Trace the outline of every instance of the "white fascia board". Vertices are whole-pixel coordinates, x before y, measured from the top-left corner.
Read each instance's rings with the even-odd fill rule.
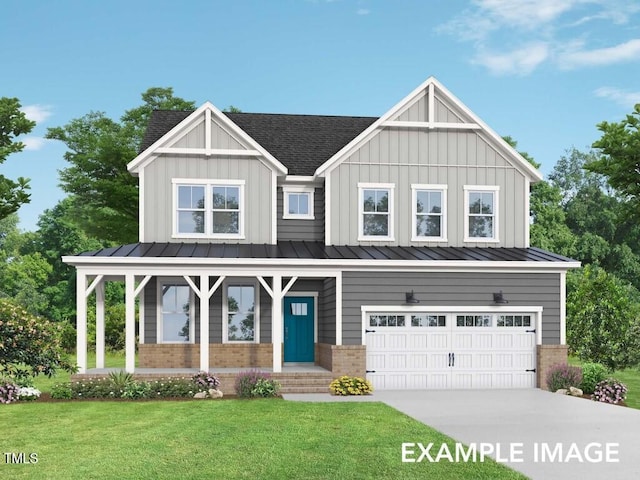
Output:
[[[515,306],[503,305],[481,306],[466,306],[410,305],[361,305],[361,312],[365,313],[374,312],[372,313],[409,312],[450,313],[465,313],[469,312],[486,313],[498,313],[502,312],[517,313],[534,313],[539,314],[543,312],[543,306]]]
[[[542,181],[543,175],[534,167],[512,147],[499,135],[492,129],[441,83],[433,77],[430,78],[434,86],[461,110],[466,114],[486,132],[492,141],[496,143],[515,163],[522,170],[529,176],[532,182]]]
[[[165,267],[179,266],[201,267],[210,269],[214,265],[216,273],[222,267],[242,266],[254,270],[265,267],[279,267],[286,269],[293,267],[310,268],[336,268],[342,270],[383,270],[414,269],[425,270],[442,269],[455,271],[502,270],[512,271],[525,269],[531,271],[549,270],[558,272],[580,267],[580,262],[538,262],[516,261],[463,261],[459,260],[439,261],[369,260],[345,259],[304,259],[270,258],[266,259],[256,258],[212,258],[190,257],[162,257],[156,258],[120,257],[72,256],[61,257],[64,263],[77,266],[156,266]]]
[[[284,175],[288,174],[288,169],[242,129],[211,103],[207,101],[201,106],[174,127],[134,159],[127,165],[127,169],[132,173],[136,173],[139,169],[144,167],[148,158],[156,153],[159,148],[166,144],[176,135],[183,132],[184,128],[197,119],[204,113],[206,120],[213,121],[214,118],[219,121],[232,132],[261,155],[280,173]],[[211,126],[207,124],[207,129]],[[211,112],[208,114],[204,112]]]
[[[393,116],[398,113],[401,109],[414,100],[417,96],[422,94],[435,79],[434,77],[430,77],[410,93],[362,132],[325,162],[316,169],[315,176],[325,176],[330,170],[353,150],[358,145],[379,129]]]

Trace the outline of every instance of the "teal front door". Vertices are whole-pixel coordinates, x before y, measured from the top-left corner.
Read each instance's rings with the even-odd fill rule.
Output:
[[[284,362],[314,362],[314,297],[284,297]]]

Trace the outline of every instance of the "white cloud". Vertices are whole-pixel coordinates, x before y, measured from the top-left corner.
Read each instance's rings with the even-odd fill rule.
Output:
[[[549,57],[549,48],[547,44],[543,43],[535,43],[507,53],[494,53],[482,51],[477,54],[472,61],[475,64],[481,65],[485,67],[492,73],[496,75],[502,75],[511,74],[523,76],[529,74]]]
[[[46,146],[51,140],[42,137],[30,136],[26,136],[18,139],[25,144],[25,151],[35,151],[40,150]]]
[[[598,66],[609,65],[623,62],[640,60],[640,39],[635,39],[610,47],[590,50],[576,49],[571,48],[559,54],[558,59],[559,64],[562,68],[569,69],[588,66]]]
[[[489,15],[497,22],[519,26],[530,29],[553,21],[579,3],[584,3],[584,0],[475,0],[474,2],[480,10],[479,14]]]
[[[23,106],[21,110],[24,112],[27,118],[38,123],[44,122],[47,119],[52,115],[51,106],[47,105],[33,104],[35,105],[29,105]]]
[[[612,100],[624,108],[633,108],[636,104],[640,103],[640,91],[632,92],[627,91],[613,87],[605,87],[597,88],[594,92],[596,96]]]
[[[361,8],[357,10],[356,14],[359,15],[368,15],[370,12],[370,10],[365,8]]]

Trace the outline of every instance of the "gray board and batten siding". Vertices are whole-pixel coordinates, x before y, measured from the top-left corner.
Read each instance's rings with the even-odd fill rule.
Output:
[[[475,132],[463,131],[430,131],[401,128],[385,128],[349,156],[330,173],[331,243],[337,245],[371,244],[400,245],[418,244],[448,246],[481,246],[485,243],[464,242],[464,185],[498,186],[499,242],[491,246],[526,247],[525,229],[528,218],[525,201],[528,190],[525,176]],[[394,241],[358,242],[358,182],[373,183],[390,183],[395,185],[393,204],[394,226]],[[411,184],[426,184],[447,185],[447,242],[412,242],[412,193]]]
[[[456,307],[481,306],[493,306],[493,293],[502,290],[509,304],[503,307],[506,312],[510,306],[542,306],[542,344],[560,344],[560,273],[525,273],[421,272],[378,272],[374,275],[365,271],[345,271],[342,276],[343,282],[343,307],[342,311],[343,341],[344,345],[358,345],[362,343],[362,316],[361,305],[405,306],[405,292],[413,291],[420,304],[415,306],[428,313],[429,306],[451,306],[451,311],[455,313]]]

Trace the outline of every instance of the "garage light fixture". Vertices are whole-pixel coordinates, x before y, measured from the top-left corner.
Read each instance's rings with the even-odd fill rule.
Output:
[[[408,304],[417,304],[421,302],[416,298],[415,297],[413,289],[411,292],[406,292],[406,299],[405,303]]]
[[[502,290],[498,293],[493,293],[493,303],[499,305],[504,304],[508,304],[509,302],[504,298]]]

